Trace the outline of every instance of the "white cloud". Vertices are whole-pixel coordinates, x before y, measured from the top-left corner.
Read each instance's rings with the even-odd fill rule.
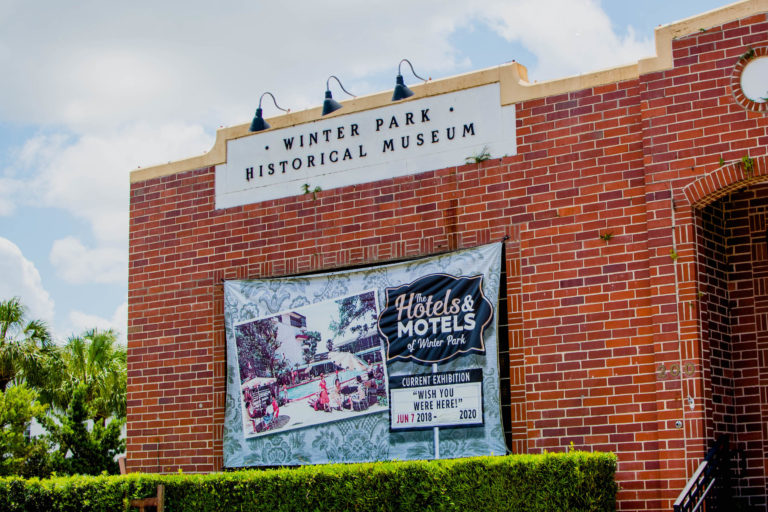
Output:
[[[254,2],[235,5],[196,1],[171,1],[159,3],[139,0],[130,3],[92,2],[84,9],[72,9],[64,2],[47,2],[44,10],[35,2],[17,2],[0,13],[0,64],[5,74],[0,86],[0,113],[9,119],[44,124],[63,124],[80,132],[115,127],[131,121],[198,123],[209,125],[246,123],[262,91],[273,90],[282,104],[294,110],[320,105],[326,77],[337,73],[351,91],[359,95],[379,91],[382,85],[365,81],[373,74],[394,72],[401,57],[410,57],[422,74],[440,76],[462,65],[461,49],[453,47],[450,37],[458,28],[485,23],[508,40],[520,42],[540,58],[537,71],[547,78],[599,68],[652,53],[651,35],[639,41],[631,32],[624,38],[614,33],[608,17],[595,0],[479,0],[472,2],[445,0],[332,1]]]
[[[43,286],[39,272],[33,263],[25,258],[18,246],[9,240],[0,237],[0,284],[0,299],[5,300],[18,296],[27,309],[29,319],[41,319],[51,323],[54,315],[54,302]]]
[[[75,284],[94,283],[127,283],[127,252],[124,247],[119,248],[111,247],[86,248],[79,240],[73,237],[67,237],[54,241],[49,258],[51,262],[57,270],[58,275],[67,282]]]
[[[105,318],[77,311],[72,311],[68,314],[71,325],[73,334],[78,335],[89,329],[95,328],[102,329],[113,328],[118,334],[118,341],[122,344],[126,344],[127,319],[128,305],[126,301],[119,305],[110,319]]]
[[[483,11],[482,19],[501,36],[510,41],[519,42],[538,57],[538,63],[534,69],[529,70],[529,79],[536,80],[552,79],[634,62],[641,58],[653,56],[655,52],[652,33],[641,39],[637,38],[632,28],[628,26],[626,35],[622,36],[613,31],[609,17],[595,0],[522,0],[512,2],[501,0],[487,2],[487,8]]]
[[[0,111],[5,117],[25,122],[66,125],[80,131],[114,126],[139,119],[162,123],[173,120],[211,124],[246,122],[263,90],[275,90],[281,101],[294,110],[321,103],[325,80],[330,73],[338,74],[350,89],[355,80],[383,70],[394,72],[400,58],[408,56],[432,72],[449,70],[456,64],[457,52],[447,40],[456,27],[466,23],[468,14],[475,8],[457,0],[413,2],[310,1],[242,3],[235,6],[204,2],[138,2],[119,4],[92,1],[87,8],[74,10],[52,1],[42,10],[39,6],[19,2],[0,20],[0,60],[5,79],[0,83]],[[372,91],[352,90],[358,94]]]
[[[15,174],[31,176],[6,180],[22,193],[8,198],[7,209],[12,210],[14,201],[25,205],[60,208],[89,223],[98,241],[119,244],[123,251],[127,242],[129,194],[129,171],[138,167],[140,163],[151,164],[202,154],[210,149],[214,138],[197,125],[168,124],[152,126],[142,123],[135,123],[115,131],[77,136],[66,136],[61,134],[39,135],[28,140],[20,152],[17,165],[23,167],[28,172]]]

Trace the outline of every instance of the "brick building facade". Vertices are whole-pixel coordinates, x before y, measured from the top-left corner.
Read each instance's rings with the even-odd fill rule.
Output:
[[[768,463],[768,127],[765,104],[740,92],[739,74],[750,62],[768,55],[768,0],[749,0],[656,30],[657,56],[622,68],[538,84],[527,83],[524,68],[516,63],[414,87],[416,98],[498,82],[502,105],[515,105],[517,154],[400,177],[221,209],[215,207],[215,166],[226,161],[226,141],[249,136],[248,124],[220,130],[213,150],[201,157],[133,172],[131,180],[128,363],[128,469],[136,472],[221,471],[225,383],[225,353],[222,280],[280,276],[399,260],[497,241],[506,237],[505,318],[500,318],[501,361],[508,372],[501,383],[509,449],[518,454],[562,450],[571,444],[585,450],[609,450],[618,454],[619,509],[668,509],[718,434],[727,433],[744,458],[738,495],[752,505],[765,507]],[[337,116],[386,105],[390,92],[347,102]],[[319,119],[319,108],[269,120],[275,129]]]

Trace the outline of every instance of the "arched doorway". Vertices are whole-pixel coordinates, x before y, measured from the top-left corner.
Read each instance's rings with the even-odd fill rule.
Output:
[[[768,182],[757,182],[753,179],[729,186],[724,196],[722,189],[698,204],[695,212],[697,255],[697,290],[704,365],[704,383],[707,408],[705,426],[707,438],[711,440],[722,434],[728,434],[732,445],[739,447],[742,469],[734,493],[746,509],[765,507],[768,466],[768,231]]]

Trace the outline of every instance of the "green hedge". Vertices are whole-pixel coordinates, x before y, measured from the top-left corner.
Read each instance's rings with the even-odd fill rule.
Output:
[[[154,496],[158,482],[166,485],[166,512],[237,511],[411,511],[415,510],[446,511],[452,510],[473,512],[503,510],[562,511],[615,510],[616,485],[614,481],[616,458],[611,454],[572,451],[568,453],[474,458],[434,461],[390,462],[242,471],[206,474],[184,474],[162,475],[136,473],[123,476],[90,476],[60,477],[43,480],[12,478],[0,479],[0,508],[12,512],[126,511],[131,498]]]

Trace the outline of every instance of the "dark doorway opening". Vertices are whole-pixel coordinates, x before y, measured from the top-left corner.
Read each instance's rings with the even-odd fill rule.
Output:
[[[698,298],[704,361],[704,380],[707,409],[706,436],[712,441],[721,434],[728,434],[733,448],[738,449],[740,468],[735,468],[734,481],[736,485],[734,496],[744,509],[765,508],[768,458],[768,251],[766,236],[766,217],[768,213],[768,183],[761,183],[740,189],[714,201],[696,211],[696,235],[698,259]]]

